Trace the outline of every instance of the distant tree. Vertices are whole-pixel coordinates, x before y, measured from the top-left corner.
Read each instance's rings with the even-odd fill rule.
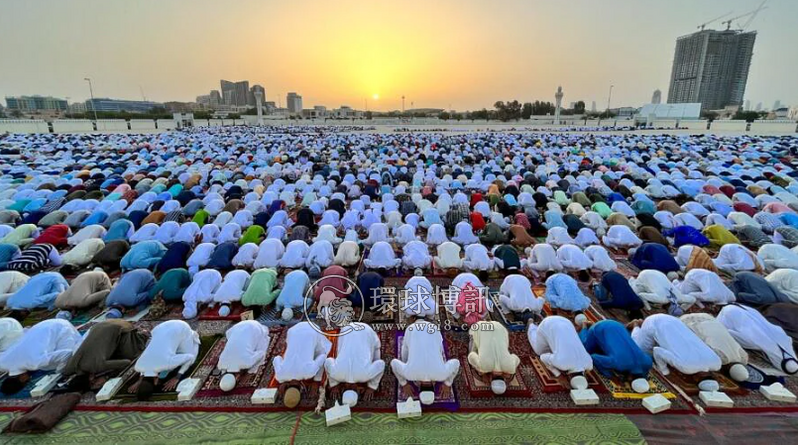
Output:
[[[193,113],[195,119],[211,119],[213,114],[209,111],[197,111]]]
[[[366,111],[365,114],[365,119],[370,120],[373,118],[373,112],[371,111]]]
[[[239,119],[241,118],[240,114],[235,113],[231,113],[226,116],[230,119]]]
[[[537,115],[546,116],[544,115],[554,114],[555,110],[555,106],[550,102],[542,102],[538,100],[532,104],[532,114]]]
[[[454,115],[454,119],[459,122],[459,121],[463,119],[463,117],[464,117],[462,113],[455,113]]]
[[[610,111],[606,110],[599,114],[599,118],[602,119],[606,119],[611,118],[616,116],[616,114]]]
[[[711,122],[717,119],[719,115],[718,114],[717,112],[707,110],[701,112],[701,117]]]
[[[580,100],[581,101],[576,102],[576,103],[573,110],[575,115],[576,114],[584,114],[585,112],[585,102]]]
[[[438,118],[445,121],[450,119],[451,117],[450,113],[446,111],[443,111],[438,114]]]
[[[20,110],[15,109],[10,112],[11,117],[15,118],[19,118],[22,117],[22,114]]]
[[[531,116],[533,112],[533,108],[532,103],[527,102],[523,104],[521,112],[521,117],[526,120],[526,119],[530,119]]]

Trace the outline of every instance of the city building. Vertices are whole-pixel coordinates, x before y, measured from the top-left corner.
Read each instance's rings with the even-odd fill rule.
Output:
[[[174,113],[189,113],[196,110],[200,108],[199,104],[194,102],[185,102],[171,101],[169,102],[165,102],[164,105],[167,111]]]
[[[755,111],[761,111],[762,109],[762,102],[758,102],[756,106]]]
[[[738,30],[704,30],[677,38],[667,103],[702,103],[702,109],[721,109],[730,105],[742,106],[756,35],[756,31],[746,32]]]
[[[303,109],[302,100],[302,96],[301,96],[294,92],[288,92],[286,100],[286,105],[290,113],[295,114],[301,114]]]
[[[772,110],[778,110],[783,107],[780,100],[776,100],[773,105]]]
[[[251,108],[256,106],[255,95],[256,92],[260,91],[262,99],[265,103],[266,97],[266,93],[264,87],[258,84],[251,86],[248,98],[248,104]]]
[[[658,89],[656,89],[653,93],[652,95],[651,104],[660,104],[661,102],[661,91]]]
[[[224,80],[220,80],[221,90],[221,94],[224,104],[236,106],[247,106],[250,93],[249,81],[243,81],[235,82]],[[254,102],[254,95],[253,97],[253,104]]]
[[[85,100],[86,111],[89,112],[96,110],[98,112],[120,112],[145,113],[150,111],[155,108],[164,107],[164,104],[148,101],[125,100],[105,98],[97,98],[93,99]]]
[[[744,110],[746,111],[750,111],[751,109],[751,102],[750,100],[746,100],[744,104]]]
[[[66,112],[68,109],[68,102],[64,99],[35,95],[33,96],[26,96],[6,97],[6,106],[9,113],[16,111],[23,113],[52,112],[57,113]]]
[[[311,109],[306,109],[302,110],[302,116],[305,118],[315,119],[324,118],[328,117],[328,112],[326,106],[315,106]]]

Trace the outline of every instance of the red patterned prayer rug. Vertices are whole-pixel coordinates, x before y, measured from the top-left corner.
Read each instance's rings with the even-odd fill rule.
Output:
[[[536,376],[541,383],[543,388],[543,392],[549,393],[556,392],[565,392],[570,391],[570,386],[567,375],[563,374],[556,378],[551,372],[540,360],[536,355],[529,358]],[[607,388],[602,384],[596,372],[592,370],[585,373],[585,377],[588,382],[588,387],[598,393],[604,393],[608,392]]]
[[[242,313],[249,309],[243,306],[240,302],[233,302],[230,307],[230,313],[226,316],[219,315],[219,309],[223,306],[217,305],[213,307],[206,307],[199,315],[199,320],[208,321],[216,321],[221,320],[236,321],[240,320]]]

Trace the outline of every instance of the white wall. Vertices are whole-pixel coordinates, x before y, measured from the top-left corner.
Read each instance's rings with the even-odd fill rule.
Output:
[[[127,121],[122,119],[98,119],[96,122],[97,126],[97,130],[101,132],[113,132],[128,131],[128,126]]]
[[[703,120],[699,119],[700,120],[680,120],[679,125],[680,128],[685,128],[691,130],[707,130],[707,120]]]
[[[660,128],[664,128],[669,129],[676,128],[677,121],[674,119],[656,119],[651,122],[652,127],[656,129]]]
[[[747,127],[747,122],[743,120],[716,120],[711,123],[710,130],[713,131],[730,131],[745,132]]]
[[[209,119],[209,126],[219,126],[223,125],[223,120],[221,119]]]
[[[760,121],[755,121],[751,123],[750,133],[757,133],[768,134],[775,133],[795,133],[798,125],[796,122]]]
[[[53,126],[53,131],[56,133],[85,132],[94,132],[92,121],[87,119],[66,119],[64,120],[55,120],[52,122]]]
[[[47,123],[43,120],[35,119],[0,119],[0,133],[10,132],[11,133],[45,133],[49,132]]]
[[[131,130],[155,130],[155,124],[154,120],[150,119],[130,119],[130,126]]]
[[[162,130],[165,129],[172,129],[176,128],[176,125],[173,119],[158,119],[157,122],[157,128]]]

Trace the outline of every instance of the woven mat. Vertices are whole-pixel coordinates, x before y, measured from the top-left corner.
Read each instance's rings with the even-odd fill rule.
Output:
[[[614,399],[642,399],[651,395],[660,394],[669,399],[675,399],[676,395],[670,391],[666,384],[662,381],[656,373],[652,371],[647,377],[650,388],[648,392],[644,393],[638,393],[633,390],[631,386],[631,380],[621,378],[615,374],[611,377],[607,377],[598,372],[598,375],[604,385],[608,390]]]
[[[440,408],[452,411],[456,411],[459,407],[457,392],[456,388],[452,387],[449,398],[443,400],[440,396],[442,382],[438,382],[434,384],[435,401],[428,407],[433,408]],[[395,351],[396,357],[401,357],[400,353],[404,338],[404,332],[396,332],[396,347]],[[395,390],[396,390],[394,403],[399,403],[402,392],[397,379]],[[448,361],[452,356],[449,351],[447,343],[444,339],[444,360]],[[413,387],[418,395],[421,389],[413,382],[408,382]]]
[[[230,313],[226,316],[219,315],[219,309],[223,306],[217,305],[213,307],[206,307],[199,315],[199,320],[211,320],[209,321],[222,320],[237,321],[241,319],[241,314],[249,309],[245,307],[239,302],[233,302],[230,307]]]
[[[712,372],[710,377],[703,376],[699,377],[695,375],[686,375],[671,368],[671,372],[666,377],[669,382],[675,386],[679,387],[684,393],[693,396],[697,396],[700,392],[698,385],[700,382],[709,378],[714,379],[720,386],[720,391],[724,392],[728,395],[746,395],[748,391],[740,386],[720,372]]]
[[[540,360],[537,356],[530,356],[529,359],[535,374],[543,386],[543,391],[547,393],[556,392],[567,392],[571,389],[568,381],[568,377],[561,373],[559,377],[555,377],[551,372]],[[592,370],[585,373],[585,377],[588,383],[588,387],[598,393],[605,393],[609,391],[602,383],[596,371]]]

